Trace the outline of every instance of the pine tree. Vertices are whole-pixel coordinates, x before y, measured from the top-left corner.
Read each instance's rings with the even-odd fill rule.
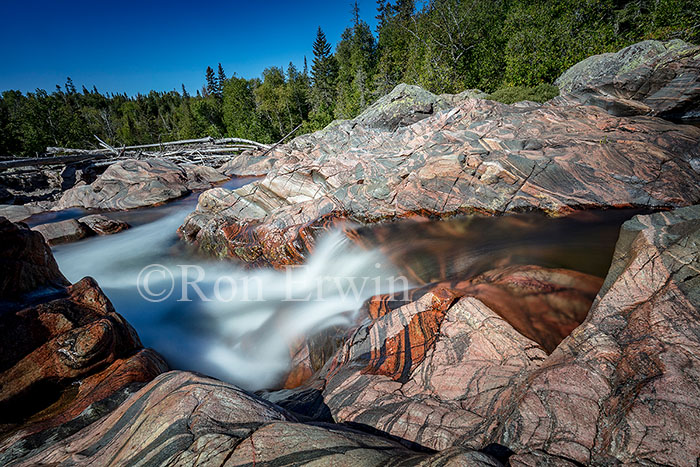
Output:
[[[216,93],[217,97],[221,99],[223,95],[223,88],[227,79],[223,68],[220,62],[218,65],[217,82],[217,86]]]
[[[217,91],[217,85],[215,73],[213,69],[209,66],[208,66],[205,73],[206,83],[206,95],[216,95]]]
[[[335,107],[335,118],[352,118],[359,114],[372,100],[372,81],[375,67],[376,55],[376,44],[370,28],[359,16],[359,8],[356,1],[353,7],[352,17],[353,25],[345,30],[336,51],[336,57],[339,63],[337,86],[338,97]]]
[[[66,93],[70,95],[75,94],[77,91],[71,78],[72,77],[67,77],[66,83],[65,85]]]
[[[316,121],[318,126],[324,126],[331,121],[334,110],[335,93],[337,76],[337,63],[335,58],[331,53],[331,46],[328,42],[325,35],[319,26],[316,38],[313,45],[314,58],[312,64],[311,76],[312,80],[312,103]]]

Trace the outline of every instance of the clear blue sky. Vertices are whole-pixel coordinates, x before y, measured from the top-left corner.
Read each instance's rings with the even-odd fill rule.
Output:
[[[0,14],[3,19],[0,29],[0,90],[17,89],[26,92],[41,88],[50,92],[70,76],[78,89],[95,85],[101,92],[125,92],[131,95],[153,89],[161,91],[180,89],[182,82],[192,94],[203,85],[205,68],[210,64],[214,69],[220,61],[227,73],[250,78],[259,76],[266,66],[287,66],[291,60],[301,70],[305,54],[311,67],[313,42],[318,25],[322,27],[334,49],[342,32],[351,22],[351,0],[301,1],[224,1],[210,2],[107,0],[76,1],[60,0],[32,1],[2,0]],[[361,17],[375,29],[376,0],[359,0]]]

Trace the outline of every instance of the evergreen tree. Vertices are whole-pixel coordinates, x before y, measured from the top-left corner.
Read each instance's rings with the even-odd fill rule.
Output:
[[[77,91],[72,79],[69,77],[67,77],[66,83],[65,85],[66,93],[70,95],[75,94],[76,94]]]
[[[207,96],[211,95],[213,96],[217,94],[218,86],[215,73],[213,69],[209,66],[208,66],[205,73],[206,85],[205,89]]]
[[[335,57],[331,53],[331,46],[328,42],[324,33],[320,27],[317,29],[317,35],[313,45],[313,49],[314,57],[312,63],[311,77],[312,81],[312,90],[311,99],[313,110],[314,129],[321,128],[329,123],[333,118],[336,94],[337,64]]]
[[[220,62],[218,68],[216,86],[216,95],[221,99],[223,95],[223,88],[227,78]]]
[[[374,38],[367,23],[361,20],[359,16],[359,8],[356,1],[353,7],[352,16],[353,26],[345,30],[336,51],[336,57],[339,65],[337,87],[338,96],[334,115],[338,118],[352,118],[360,113],[372,100],[372,78],[375,66],[376,50]]]

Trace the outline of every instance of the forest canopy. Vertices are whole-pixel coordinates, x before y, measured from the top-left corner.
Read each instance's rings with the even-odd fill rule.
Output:
[[[104,94],[94,87],[77,89],[70,78],[51,93],[41,89],[26,94],[12,90],[3,91],[0,101],[0,156],[32,156],[43,153],[47,146],[87,148],[95,146],[95,135],[115,146],[154,143],[178,139],[227,136],[274,142],[301,124],[304,132],[322,128],[334,119],[351,118],[401,82],[419,85],[435,93],[456,92],[476,88],[492,94],[492,98],[512,101],[520,95],[544,99],[551,97],[551,84],[563,71],[588,56],[613,51],[644,39],[682,39],[696,44],[700,42],[700,1],[690,0],[432,0],[418,6],[413,0],[378,1],[376,12],[360,12],[356,2],[351,8],[349,24],[335,48],[327,39],[320,26],[317,31],[310,68],[305,58],[302,68],[290,63],[285,67],[269,66],[260,78],[246,79],[233,74],[229,78],[221,65],[204,71],[204,86],[192,94],[185,89],[128,96],[124,94]],[[361,14],[376,14],[378,25],[373,32]]]

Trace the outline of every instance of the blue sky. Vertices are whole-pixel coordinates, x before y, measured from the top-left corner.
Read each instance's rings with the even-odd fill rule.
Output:
[[[44,2],[3,0],[0,6],[0,90],[17,89],[26,92],[41,88],[51,91],[70,76],[78,88],[96,86],[102,92],[125,92],[131,95],[153,89],[161,91],[179,89],[182,83],[193,93],[203,85],[205,68],[221,62],[228,76],[235,74],[248,78],[259,76],[266,66],[286,66],[291,60],[301,69],[305,54],[311,66],[313,42],[318,25],[322,27],[334,48],[343,30],[350,24],[351,0],[305,1],[228,1],[206,2],[127,0],[112,2],[99,0],[83,1],[48,0]],[[375,29],[376,0],[359,0],[361,17]]]

